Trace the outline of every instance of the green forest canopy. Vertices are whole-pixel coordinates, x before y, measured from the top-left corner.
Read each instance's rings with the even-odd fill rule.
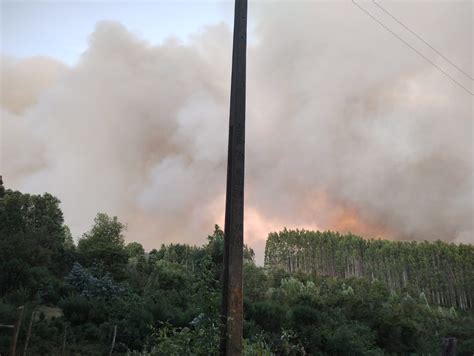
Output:
[[[138,242],[125,243],[123,236],[125,225],[116,218],[101,213],[97,215],[90,230],[83,235],[76,244],[64,222],[59,200],[49,194],[31,195],[0,188],[0,324],[14,323],[18,306],[25,306],[17,351],[23,352],[32,311],[38,312],[33,320],[27,355],[52,355],[64,352],[68,355],[102,355],[110,352],[114,326],[118,330],[113,352],[117,355],[216,355],[219,338],[220,274],[222,264],[223,232],[217,225],[203,246],[171,244],[146,252]],[[351,235],[341,236],[335,232],[285,231],[269,235],[264,267],[255,266],[253,251],[246,247],[244,269],[245,355],[302,355],[309,354],[332,355],[375,355],[417,353],[439,354],[443,337],[457,338],[459,355],[470,355],[474,349],[472,298],[473,247],[469,245],[452,245],[439,242],[431,243],[373,241]],[[0,355],[8,352],[12,329],[0,329]]]
[[[292,272],[299,272],[343,278],[358,277],[382,281],[391,291],[418,295],[423,292],[430,303],[445,306],[456,306],[464,309],[473,307],[474,285],[474,246],[464,244],[450,244],[440,241],[434,243],[409,241],[368,240],[351,234],[343,235],[338,233],[300,230],[285,230],[280,232],[270,233],[266,244],[265,257],[265,266]]]

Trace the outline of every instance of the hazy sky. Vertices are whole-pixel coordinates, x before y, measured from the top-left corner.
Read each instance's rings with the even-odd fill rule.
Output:
[[[231,23],[231,3],[208,1],[131,1],[127,2],[121,1],[2,1],[2,52],[7,55],[22,57],[44,55],[53,57],[71,65],[76,64],[81,53],[87,49],[87,38],[93,31],[98,21],[105,20],[112,20],[120,22],[131,31],[153,44],[159,44],[170,35],[185,41],[189,35],[201,30],[203,26],[224,21]]]
[[[262,262],[265,238],[270,231],[286,227],[350,231],[369,237],[474,242],[473,211],[473,1],[354,2],[349,1],[251,1],[248,55],[246,197],[245,238]],[[116,215],[128,225],[127,239],[142,242],[148,250],[166,242],[203,243],[216,222],[223,225],[230,75],[232,3],[195,1],[177,2],[2,2],[1,121],[0,170],[8,187],[34,193],[51,192],[61,199],[66,221],[77,238],[88,229],[97,211]]]

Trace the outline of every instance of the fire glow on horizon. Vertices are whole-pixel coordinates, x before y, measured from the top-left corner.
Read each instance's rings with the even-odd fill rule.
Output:
[[[374,29],[374,25],[349,3],[303,2],[297,4],[269,3],[252,8],[255,25],[248,51],[247,142],[245,238],[261,263],[267,233],[284,228],[329,229],[381,238],[442,240],[473,243],[473,149],[472,98],[385,33]],[[151,45],[116,22],[101,22],[90,37],[88,47],[76,66],[68,66],[55,59],[44,57],[21,59],[2,56],[1,72],[2,148],[2,172],[7,187],[35,193],[50,192],[61,199],[66,221],[77,237],[89,228],[97,211],[115,215],[128,225],[127,240],[141,242],[148,250],[169,242],[202,244],[216,223],[223,226],[231,43],[231,33],[226,23],[208,27],[191,37],[186,45],[172,38],[159,45]],[[438,46],[460,60],[468,57],[463,34],[470,32],[471,20],[462,6],[445,4],[434,10],[426,3],[419,25],[434,35]],[[397,9],[409,18],[412,8],[400,5]],[[437,24],[441,18],[448,24],[441,32]],[[282,21],[290,15],[295,21]]]

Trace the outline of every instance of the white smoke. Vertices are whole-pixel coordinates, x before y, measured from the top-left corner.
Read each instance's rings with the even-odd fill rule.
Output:
[[[250,7],[253,26],[248,54],[246,201],[246,241],[258,251],[260,261],[268,230],[290,227],[327,228],[392,238],[427,239],[473,243],[473,98],[349,2],[271,2]],[[231,30],[224,24],[207,27],[184,44],[172,39],[153,47],[116,22],[101,22],[90,37],[89,46],[76,66],[67,68],[53,60],[2,60],[2,172],[6,186],[31,192],[50,192],[60,197],[67,222],[77,236],[88,229],[95,214],[100,211],[119,216],[129,226],[127,237],[152,248],[166,242],[202,243],[216,222],[223,225],[231,49]],[[468,1],[463,6],[443,4],[438,11],[417,4],[417,29],[467,69],[472,61],[472,19],[466,10],[473,7]],[[413,8],[407,5],[397,7],[398,15],[413,19]]]

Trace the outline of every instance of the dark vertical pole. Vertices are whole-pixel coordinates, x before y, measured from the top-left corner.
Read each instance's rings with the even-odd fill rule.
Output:
[[[113,337],[110,351],[109,356],[112,356],[113,355],[113,351],[115,347],[116,338],[117,330],[117,325],[114,325]]]
[[[33,323],[34,321],[35,315],[35,311],[32,311],[29,325],[26,339],[24,347],[23,356],[26,356],[29,344],[30,337]]]
[[[242,355],[243,306],[242,283],[243,248],[244,183],[245,143],[246,72],[246,47],[247,25],[247,0],[235,0],[231,87],[230,108],[227,177],[225,226],[222,309],[223,323],[220,350],[220,355]]]
[[[65,326],[63,337],[62,350],[61,355],[64,356],[66,355],[66,348],[67,336],[69,324],[66,323]]]
[[[21,325],[24,308],[24,306],[21,306],[17,308],[17,315],[14,326],[13,331],[11,344],[10,351],[10,356],[15,356],[16,354],[17,343]]]
[[[0,177],[0,198],[4,198],[3,197],[5,193],[5,189],[3,185],[3,180],[1,174]]]
[[[441,355],[444,356],[455,356],[456,354],[457,339],[454,337],[446,337],[448,338],[443,338],[442,343],[442,351]]]

